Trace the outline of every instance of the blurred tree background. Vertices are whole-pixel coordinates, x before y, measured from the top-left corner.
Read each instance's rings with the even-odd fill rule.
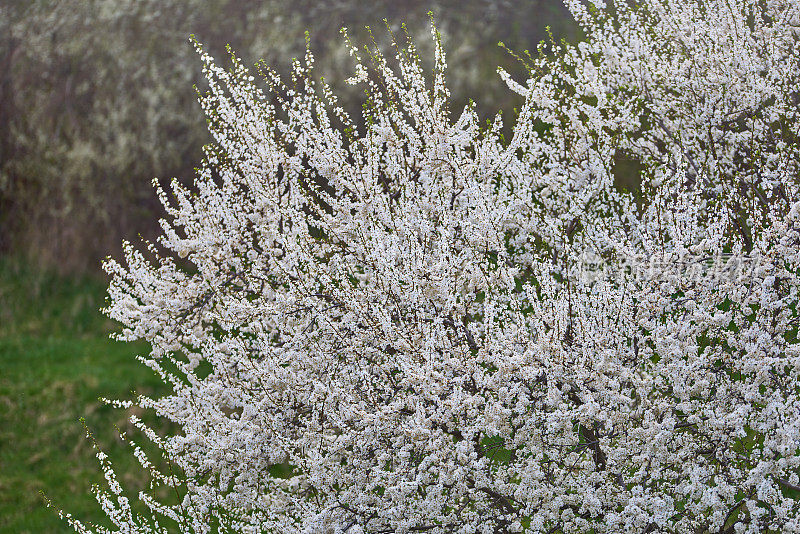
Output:
[[[386,18],[395,31],[404,21],[424,56],[430,51],[428,11],[432,11],[448,52],[449,79],[456,104],[475,98],[484,114],[497,109],[509,110],[518,103],[494,73],[498,64],[520,73],[515,60],[497,44],[502,40],[512,51],[535,50],[549,24],[557,38],[576,34],[559,0],[327,0],[1,0],[0,5],[0,254],[26,259],[27,264],[55,268],[64,273],[97,272],[101,258],[118,252],[122,238],[154,237],[160,209],[151,185],[153,178],[166,182],[176,177],[189,183],[208,137],[192,85],[203,86],[199,60],[187,38],[192,33],[216,57],[224,62],[228,43],[248,64],[263,59],[280,72],[305,51],[305,29],[310,31],[318,72],[343,92],[346,108],[359,109],[358,93],[344,89],[342,81],[352,66],[338,30],[345,25],[357,43],[366,40],[365,24],[373,26],[377,39],[388,35],[381,21]]]

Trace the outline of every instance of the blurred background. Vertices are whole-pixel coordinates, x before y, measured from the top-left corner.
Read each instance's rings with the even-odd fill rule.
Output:
[[[190,180],[208,134],[192,86],[203,87],[199,59],[187,39],[191,33],[224,64],[226,43],[250,65],[260,58],[280,71],[305,51],[304,31],[309,29],[319,72],[345,92],[345,106],[360,109],[356,93],[340,83],[353,66],[338,30],[347,26],[356,42],[366,40],[364,25],[371,25],[378,40],[387,36],[382,19],[387,19],[394,30],[404,21],[425,58],[430,46],[428,11],[433,12],[449,57],[449,81],[457,104],[474,97],[483,112],[512,107],[516,102],[494,72],[498,64],[517,72],[520,65],[497,43],[502,40],[512,51],[535,50],[549,24],[557,37],[569,36],[571,29],[559,0],[471,0],[463,1],[375,0],[291,0],[1,0],[0,5],[0,251],[67,272],[96,271],[101,259],[118,251],[122,238],[136,239],[138,234],[150,236],[159,212],[150,180]]]
[[[0,532],[56,532],[68,530],[52,510],[44,509],[42,491],[59,507],[91,520],[101,516],[87,489],[102,479],[79,417],[83,417],[99,445],[117,456],[124,482],[134,488],[144,483],[115,433],[125,429],[127,414],[102,406],[97,397],[129,397],[132,391],[157,394],[159,382],[133,358],[147,347],[117,344],[107,339],[114,326],[97,311],[105,302],[100,262],[107,255],[118,256],[122,239],[154,238],[161,211],[151,184],[154,177],[165,184],[174,177],[189,184],[208,136],[193,86],[203,89],[201,64],[187,37],[192,34],[224,65],[227,43],[249,65],[261,59],[281,72],[306,49],[304,31],[309,30],[317,71],[338,90],[347,109],[360,110],[359,94],[341,81],[351,74],[352,63],[338,30],[345,25],[356,43],[366,43],[368,24],[379,42],[389,42],[383,19],[397,32],[404,21],[423,58],[433,57],[428,11],[432,11],[448,55],[449,83],[457,111],[471,97],[485,117],[501,109],[510,113],[521,102],[502,83],[496,73],[498,65],[522,76],[520,65],[498,42],[514,51],[535,50],[549,25],[555,38],[573,40],[579,35],[559,0],[61,0],[0,0]]]

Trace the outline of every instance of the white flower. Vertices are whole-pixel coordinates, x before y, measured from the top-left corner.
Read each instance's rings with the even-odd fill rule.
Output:
[[[612,532],[616,533],[720,531],[731,520],[740,532],[798,532],[798,502],[791,495],[800,467],[797,336],[800,226],[794,223],[800,198],[797,89],[800,79],[797,33],[788,25],[800,8],[790,0],[643,0],[635,10],[623,2],[585,4],[572,0],[566,3],[585,28],[586,45],[560,47],[534,61],[526,87],[509,80],[510,88],[527,98],[505,142],[499,120],[482,131],[472,106],[453,124],[442,73],[446,62],[438,40],[433,84],[425,77],[413,48],[399,49],[396,71],[380,55],[369,65],[358,61],[353,82],[365,85],[369,98],[360,124],[334,105],[312,75],[312,56],[294,65],[292,90],[268,73],[275,99],[262,92],[239,63],[224,71],[203,54],[211,90],[202,99],[216,144],[191,193],[175,187],[161,245],[193,264],[183,271],[168,254],[153,262],[128,245],[124,264],[110,262],[109,316],[123,324],[122,339],[145,338],[153,353],[141,359],[173,387],[172,395],[137,403],[180,425],[180,434],[163,438],[137,424],[166,453],[179,474],[152,471],[157,485],[187,488],[181,506],[144,499],[149,510],[183,532],[209,532],[217,527],[256,532]],[[119,532],[166,532],[133,512],[110,474],[111,494],[98,497]],[[637,160],[643,168],[641,196],[616,189],[614,171],[619,156]],[[748,275],[722,280],[713,263],[733,253],[758,262]],[[585,258],[604,265],[585,277]]]

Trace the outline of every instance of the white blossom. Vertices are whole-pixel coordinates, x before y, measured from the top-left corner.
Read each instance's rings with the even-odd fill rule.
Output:
[[[456,532],[619,533],[666,532],[800,532],[797,495],[800,482],[800,355],[797,348],[800,245],[798,3],[791,0],[657,0],[592,2],[566,1],[587,36],[579,45],[554,44],[528,63],[530,79],[507,84],[526,98],[505,139],[501,117],[482,127],[472,106],[453,114],[444,78],[445,58],[437,37],[433,78],[425,75],[413,46],[396,46],[394,58],[352,47],[357,66],[351,82],[366,87],[363,120],[349,118],[327,86],[315,79],[310,51],[286,81],[264,68],[269,91],[262,91],[238,60],[226,71],[201,51],[211,91],[201,98],[214,137],[193,188],[158,192],[168,214],[160,242],[142,253],[128,244],[123,264],[110,260],[109,316],[123,324],[120,339],[149,341],[153,351],[142,359],[173,388],[165,398],[140,398],[136,403],[179,425],[181,433],[161,437],[137,422],[181,473],[161,473],[139,454],[159,485],[180,487],[182,503],[169,504],[141,495],[153,517],[134,514],[103,456],[111,492],[97,495],[118,532],[215,531],[302,533]],[[640,193],[615,188],[615,164],[622,156],[642,164]]]

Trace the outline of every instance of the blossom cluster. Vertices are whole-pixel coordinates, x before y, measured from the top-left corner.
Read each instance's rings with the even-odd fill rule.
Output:
[[[794,0],[641,0],[637,3],[566,0],[587,38],[576,45],[544,43],[537,56],[526,55],[527,81],[500,74],[525,101],[509,125],[499,116],[482,125],[472,105],[456,113],[450,109],[445,56],[437,35],[433,77],[426,76],[413,45],[396,45],[394,57],[349,45],[357,67],[350,82],[365,87],[364,115],[356,120],[338,105],[332,89],[313,75],[313,54],[295,62],[288,81],[263,66],[264,90],[236,58],[227,71],[201,51],[211,90],[201,98],[213,138],[193,188],[158,192],[168,214],[159,243],[141,251],[127,244],[124,264],[110,260],[109,316],[122,323],[121,340],[147,340],[153,351],[140,358],[172,387],[171,395],[132,402],[178,425],[181,432],[163,437],[135,421],[171,462],[167,472],[139,453],[156,486],[175,487],[181,501],[158,501],[150,491],[138,495],[148,513],[135,512],[105,457],[101,458],[111,488],[97,496],[118,532],[443,533],[800,532],[800,311],[800,5]],[[757,267],[727,278],[711,268],[682,273],[688,257],[717,265],[730,258],[757,258]],[[615,186],[621,158],[639,162],[641,187],[631,192]],[[646,258],[660,267],[647,274],[623,267],[630,258]],[[607,267],[584,276],[587,257]],[[77,531],[94,530],[70,517]]]

